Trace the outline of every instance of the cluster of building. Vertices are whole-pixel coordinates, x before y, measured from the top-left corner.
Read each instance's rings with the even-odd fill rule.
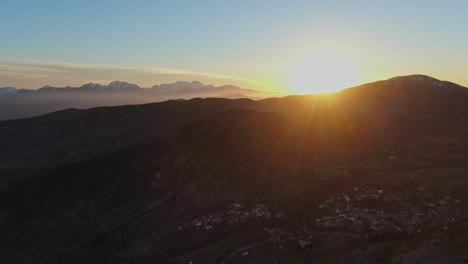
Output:
[[[213,213],[193,219],[190,224],[179,226],[180,231],[190,228],[197,230],[209,230],[222,223],[236,224],[240,224],[253,219],[269,219],[273,218],[278,219],[283,219],[285,224],[287,223],[282,213],[276,213],[268,206],[261,204],[256,204],[252,206],[247,206],[241,203],[234,203],[225,210],[219,213]],[[303,248],[309,247],[312,243],[312,237],[309,233],[302,230],[289,231],[283,228],[277,226],[275,227],[264,227],[264,231],[269,235],[265,242],[295,241]]]
[[[316,226],[315,232],[349,232],[358,233],[368,238],[384,238],[390,236],[408,236],[434,230],[447,230],[454,223],[462,218],[461,208],[461,201],[449,195],[445,195],[437,197],[425,195],[423,189],[413,190],[396,190],[373,188],[354,188],[348,192],[335,195],[318,205],[319,209],[316,215],[315,223],[309,223]],[[210,230],[221,224],[241,224],[249,220],[259,219],[266,220],[278,219],[274,222],[267,221],[262,224],[272,223],[264,226],[264,231],[270,236],[263,242],[272,242],[295,241],[303,248],[310,247],[316,236],[309,232],[297,222],[291,220],[263,204],[247,205],[240,203],[234,203],[217,212],[198,217],[184,225],[180,226],[179,230],[189,229],[194,230]]]
[[[270,218],[275,216],[271,209],[265,205],[261,204],[256,204],[252,206],[248,207],[241,203],[234,203],[225,210],[219,213],[213,213],[193,219],[189,226],[180,226],[178,230],[183,230],[190,226],[198,230],[210,230],[215,226],[222,223],[229,223],[231,224],[242,223],[249,219]]]
[[[316,218],[316,223],[317,228],[347,230],[368,235],[403,234],[409,235],[420,233],[428,229],[447,229],[459,216],[459,209],[460,200],[447,195],[437,199],[426,197],[421,194],[422,189],[415,191],[396,191],[368,188],[361,189],[355,188],[350,192],[332,196],[323,203],[319,204],[320,216]]]

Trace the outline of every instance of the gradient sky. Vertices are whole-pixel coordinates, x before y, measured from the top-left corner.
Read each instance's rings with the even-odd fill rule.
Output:
[[[147,86],[153,84],[183,80],[196,80],[216,84],[230,83],[260,89],[295,91],[298,80],[314,85],[340,85],[349,86],[390,77],[418,73],[468,86],[468,1],[323,1],[297,0],[283,1],[267,0],[205,1],[103,0],[97,1],[77,0],[0,0],[0,12],[2,19],[0,26],[0,86],[10,86],[36,88],[45,85],[79,85],[90,81],[104,83],[119,79]],[[334,57],[334,64],[328,65],[327,79],[338,79],[350,68],[357,73],[347,80],[329,84],[314,73],[320,70],[329,56]],[[352,64],[347,68],[340,69],[334,75],[331,70],[343,61]],[[290,80],[291,71],[300,75],[294,82]],[[321,51],[325,55],[316,60]]]

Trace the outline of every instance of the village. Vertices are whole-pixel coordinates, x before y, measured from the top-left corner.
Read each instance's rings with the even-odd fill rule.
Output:
[[[343,230],[360,233],[369,238],[388,235],[403,238],[436,229],[447,230],[449,226],[457,221],[461,216],[459,209],[461,201],[449,195],[444,195],[438,199],[424,195],[424,190],[421,186],[416,192],[412,191],[404,191],[367,188],[353,188],[352,192],[339,194],[331,197],[324,202],[318,205],[321,216],[316,218],[316,226],[320,229]]]
[[[235,203],[228,207],[228,210],[218,213],[212,213],[208,215],[199,217],[192,220],[190,226],[185,226],[183,225],[179,227],[179,230],[183,230],[190,227],[194,228],[197,230],[209,230],[218,225],[222,223],[237,224],[243,223],[248,220],[251,219],[265,218],[268,219],[274,216],[276,217],[280,217],[280,214],[274,215],[270,208],[265,205],[261,204],[256,204],[252,207],[248,207],[241,203]]]
[[[249,205],[241,203],[235,203],[231,204],[219,212],[198,217],[178,227],[179,231],[205,232],[217,228],[222,228],[223,224],[231,225],[240,225],[249,221],[260,220],[267,237],[263,242],[273,242],[296,241],[299,247],[306,248],[313,246],[320,232],[331,232],[338,235],[346,233],[358,234],[370,242],[377,240],[396,239],[407,239],[411,236],[423,235],[426,231],[445,231],[454,223],[462,219],[461,200],[449,195],[443,195],[437,197],[425,195],[422,187],[416,191],[406,190],[389,190],[368,187],[364,188],[353,187],[348,193],[342,193],[332,196],[317,205],[314,215],[315,222],[308,222],[301,220],[294,221],[283,213],[275,210],[264,204]]]

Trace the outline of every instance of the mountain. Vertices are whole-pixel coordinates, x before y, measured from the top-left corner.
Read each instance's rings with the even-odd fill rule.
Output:
[[[415,75],[399,77],[355,87],[330,95],[291,96],[258,100],[246,99],[200,98],[135,105],[63,110],[37,117],[0,122],[0,262],[5,263],[292,263],[436,263],[458,263],[467,259],[468,227],[468,89],[452,83],[439,81],[426,76]]]
[[[188,99],[196,97],[253,98],[263,98],[269,94],[267,93],[254,90],[241,88],[231,85],[216,87],[212,85],[205,85],[197,81],[189,82],[178,82],[171,84],[167,84],[155,85],[150,88],[142,88],[135,84],[119,81],[114,81],[107,85],[103,85],[95,83],[90,83],[77,87],[59,87],[45,86],[35,90],[23,89],[19,90],[12,87],[8,87],[0,88],[0,107],[5,110],[0,112],[0,120],[23,118],[30,117],[68,108],[87,108],[99,106],[107,106],[148,103],[162,101],[172,99]]]
[[[3,87],[1,88],[0,89],[0,96],[14,95],[14,93],[15,95],[18,91],[19,90],[13,87]]]
[[[79,87],[55,87],[47,85],[36,90],[28,89],[22,89],[25,93],[26,91],[33,92],[49,92],[54,91],[67,92],[71,91],[76,92],[88,91],[105,92],[120,92],[133,91],[144,92],[167,93],[184,92],[205,91],[207,90],[219,92],[229,91],[232,92],[253,92],[258,93],[258,91],[247,89],[243,89],[233,85],[226,85],[218,87],[211,85],[206,85],[200,82],[196,81],[189,82],[181,81],[175,83],[155,85],[149,88],[143,88],[135,84],[122,81],[113,81],[107,85],[103,85],[96,83],[91,83],[85,84]],[[4,91],[0,95],[6,95],[15,94],[19,90],[14,87],[2,87],[0,91]]]
[[[192,82],[186,82],[180,81],[173,84],[169,84],[155,85],[151,87],[152,90],[160,92],[172,92],[189,91],[202,89],[207,88],[214,88],[214,86],[210,85],[206,86],[201,83],[196,81]]]
[[[115,81],[110,83],[109,83],[106,88],[111,90],[114,91],[124,91],[133,90],[137,90],[141,89],[138,85],[134,84],[131,84],[127,82]]]
[[[55,87],[48,85],[42,87],[36,90],[28,89],[22,89],[23,91],[36,92],[53,92],[57,91],[64,92],[64,91],[69,92],[71,91],[76,92],[90,91],[103,92],[114,92],[135,91],[144,92],[167,93],[174,93],[212,90],[219,93],[228,91],[233,93],[236,92],[250,92],[259,93],[258,91],[247,89],[243,89],[233,85],[227,85],[216,87],[210,84],[206,85],[198,81],[188,82],[179,81],[171,84],[166,84],[154,85],[149,88],[142,88],[136,84],[119,81],[113,81],[107,85],[103,85],[96,83],[88,83],[78,87]],[[19,90],[14,87],[4,87],[0,89],[0,95],[6,95],[15,94]]]
[[[69,88],[63,88],[55,87],[47,85],[42,87],[37,90],[39,92],[48,92],[62,90],[62,89],[64,90]]]

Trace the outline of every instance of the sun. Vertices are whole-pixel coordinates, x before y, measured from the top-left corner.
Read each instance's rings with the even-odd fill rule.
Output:
[[[324,93],[335,92],[351,86],[359,84],[362,80],[360,70],[356,62],[347,55],[338,50],[324,49],[320,49],[305,55],[295,60],[287,67],[285,85],[290,92],[301,94],[305,94]]]

